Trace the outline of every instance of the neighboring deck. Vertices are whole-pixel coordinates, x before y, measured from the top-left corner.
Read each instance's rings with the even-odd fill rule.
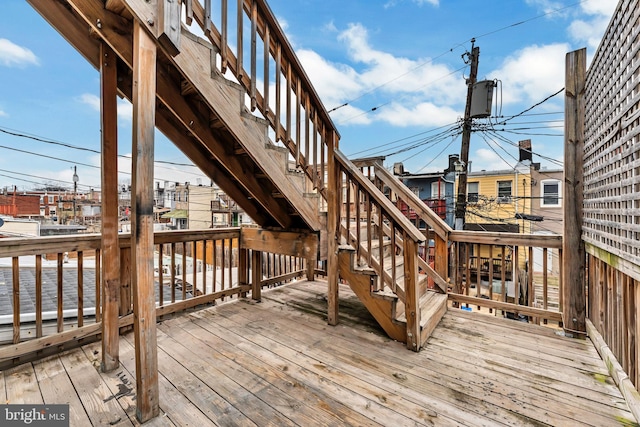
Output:
[[[409,352],[403,344],[389,340],[346,286],[341,288],[341,323],[336,328],[326,325],[326,282],[301,282],[263,293],[262,303],[242,300],[166,319],[158,327],[161,416],[144,425],[208,426],[265,425],[373,425],[396,426],[423,425],[567,425],[596,426],[635,425],[623,399],[591,343],[557,336],[552,329],[450,309],[421,352]],[[7,371],[1,377],[0,400],[10,403],[70,403],[71,426],[139,424],[135,421],[135,365],[132,333],[120,338],[121,368],[109,374],[99,374],[100,342],[79,349]]]

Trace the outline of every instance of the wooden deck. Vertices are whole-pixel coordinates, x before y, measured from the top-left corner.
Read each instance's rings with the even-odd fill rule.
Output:
[[[420,354],[386,338],[360,303],[346,287],[341,287],[341,324],[335,328],[326,324],[325,282],[302,282],[264,292],[261,304],[244,299],[164,320],[158,327],[161,415],[145,425],[207,426],[375,425],[392,426],[427,425],[596,426],[635,425],[631,414],[591,343],[560,337],[547,328],[450,309]],[[99,373],[99,342],[42,361],[14,368],[1,374],[0,400],[10,403],[70,403],[71,426],[135,425],[135,365],[132,333],[120,339],[121,368],[109,374]]]

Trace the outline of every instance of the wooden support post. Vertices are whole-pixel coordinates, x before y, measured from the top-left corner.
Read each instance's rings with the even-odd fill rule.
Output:
[[[564,213],[563,260],[563,326],[566,332],[574,334],[586,334],[585,252],[585,247],[582,237],[584,172],[583,171],[585,102],[584,97],[586,74],[586,49],[581,49],[567,54],[566,59],[565,104],[565,135],[564,166],[565,170],[563,204]]]
[[[119,329],[118,325],[120,281],[120,272],[118,234],[118,208],[117,108],[117,56],[107,44],[101,42],[100,59],[101,93],[101,176],[102,198],[102,230],[101,253],[103,258],[102,281],[103,306],[102,329],[102,355],[101,368],[103,372],[109,372],[119,367]]]
[[[420,293],[418,287],[418,280],[417,245],[406,233],[403,237],[404,243],[404,261],[405,307],[407,335],[407,349],[415,351],[419,351],[421,346],[420,319],[421,312],[419,303]]]
[[[134,19],[133,50],[134,57],[133,78],[133,99],[132,180],[135,202],[133,207],[132,236],[132,268],[136,370],[136,415],[141,424],[159,414],[159,398],[154,277],[153,190],[156,78],[156,43],[138,21]]]
[[[249,283],[248,272],[248,266],[249,250],[241,246],[240,246],[238,250],[238,285],[246,285]],[[243,298],[247,296],[247,292],[243,292],[241,295]]]
[[[335,139],[337,137],[334,131],[327,135],[328,151],[328,179],[327,204],[328,214],[327,221],[328,230],[327,234],[328,248],[327,260],[328,304],[328,310],[327,319],[329,325],[337,325],[339,316],[338,303],[338,256],[337,252],[338,246],[337,238],[338,222],[338,215],[340,211],[339,200],[339,190],[338,184],[339,171],[336,163],[334,150],[336,145]]]
[[[262,257],[262,252],[253,249],[252,254],[252,281],[252,299],[257,301],[261,301],[261,283],[263,274]]]

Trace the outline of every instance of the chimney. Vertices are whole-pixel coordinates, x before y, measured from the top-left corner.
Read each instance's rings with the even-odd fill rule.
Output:
[[[519,141],[518,146],[519,144],[519,162],[522,162],[527,160],[531,162],[532,160],[531,143],[531,139],[526,139],[528,140],[523,140]]]
[[[457,154],[452,154],[448,156],[449,163],[447,169],[443,172],[447,173],[454,172],[455,170],[455,163],[459,161],[459,155]]]

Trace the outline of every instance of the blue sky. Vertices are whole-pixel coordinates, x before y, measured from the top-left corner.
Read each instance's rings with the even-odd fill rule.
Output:
[[[352,158],[386,154],[388,167],[401,160],[409,172],[430,172],[444,169],[449,155],[460,151],[460,137],[450,134],[464,112],[468,68],[461,57],[471,48],[470,39],[475,37],[480,48],[479,79],[500,80],[500,90],[494,99],[498,114],[511,117],[535,105],[564,87],[564,54],[585,46],[591,59],[616,5],[616,0],[380,0],[270,0],[270,4],[328,110],[341,106],[330,114],[341,132],[341,150]],[[99,74],[23,0],[3,0],[0,15],[0,185],[28,190],[46,182],[72,187],[73,166],[77,166],[80,189],[99,188],[100,119],[98,110]],[[473,133],[470,154],[473,170],[508,169],[516,163],[517,152],[512,145],[521,139],[532,139],[535,160],[550,168],[560,168],[562,160],[563,93],[502,126],[495,117],[492,131]],[[194,167],[157,163],[156,179],[209,183]],[[122,100],[119,110],[119,154],[128,155],[131,151],[131,105]],[[190,162],[165,138],[158,133],[155,159],[182,164]],[[85,151],[9,134],[29,135],[89,150]],[[130,164],[123,159],[119,170],[130,171]],[[125,183],[129,178],[125,172],[119,178]],[[478,121],[489,129],[490,120]]]

